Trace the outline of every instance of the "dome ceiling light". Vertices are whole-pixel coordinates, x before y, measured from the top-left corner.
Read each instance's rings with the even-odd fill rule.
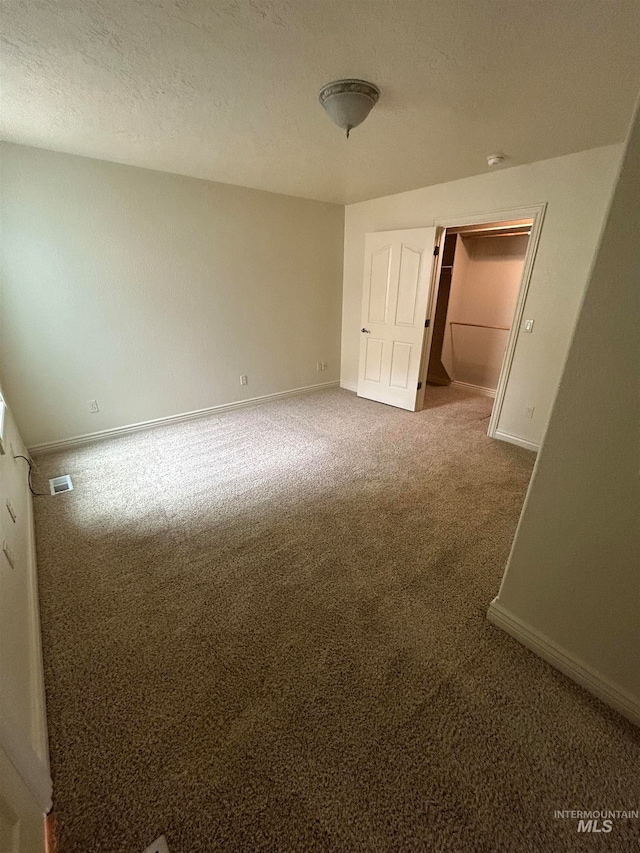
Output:
[[[360,79],[345,79],[328,83],[320,90],[319,101],[334,123],[345,130],[348,139],[351,130],[359,125],[364,121],[379,98],[380,93],[377,87],[371,83]]]

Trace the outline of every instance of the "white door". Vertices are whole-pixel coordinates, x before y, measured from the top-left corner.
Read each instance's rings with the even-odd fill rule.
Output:
[[[51,808],[51,781],[49,773],[39,619],[32,504],[28,491],[26,462],[13,456],[27,454],[9,410],[5,410],[0,459],[0,853],[44,853],[44,814]]]
[[[420,379],[425,336],[425,329],[433,280],[437,229],[434,227],[371,233],[366,235],[361,338],[358,383],[358,396],[414,411],[419,407],[418,386]]]

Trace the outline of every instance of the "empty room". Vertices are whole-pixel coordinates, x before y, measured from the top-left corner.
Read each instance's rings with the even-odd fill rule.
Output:
[[[636,1],[339,2],[335,0],[0,0],[0,853],[348,853],[636,850],[640,841],[640,254],[640,5]]]

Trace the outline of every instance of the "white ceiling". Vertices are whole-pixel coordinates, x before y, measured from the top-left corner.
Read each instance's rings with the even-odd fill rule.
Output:
[[[322,200],[347,203],[486,172],[486,155],[502,149],[508,156],[507,167],[623,140],[640,84],[640,0],[290,0],[1,0],[3,45],[1,137],[15,142]],[[346,140],[317,103],[317,92],[325,82],[345,76],[363,77],[379,86],[382,96],[367,121]]]

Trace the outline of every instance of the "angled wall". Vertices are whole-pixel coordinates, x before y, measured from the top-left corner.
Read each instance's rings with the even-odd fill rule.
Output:
[[[547,432],[521,518],[501,590],[490,611],[490,617],[632,719],[640,723],[640,115],[636,114]]]

